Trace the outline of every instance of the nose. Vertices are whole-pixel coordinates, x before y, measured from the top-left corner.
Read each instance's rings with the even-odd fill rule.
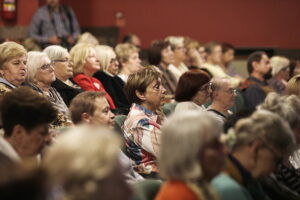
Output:
[[[166,93],[166,89],[161,85],[161,89],[163,94],[165,94]]]
[[[113,119],[115,118],[115,114],[110,111],[109,112],[110,118]]]

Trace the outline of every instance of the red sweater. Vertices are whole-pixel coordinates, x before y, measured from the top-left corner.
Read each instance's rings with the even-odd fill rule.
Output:
[[[115,109],[116,107],[112,99],[109,94],[108,94],[100,81],[95,78],[87,76],[83,74],[78,74],[72,79],[76,82],[75,83],[79,85],[83,90],[88,91],[104,92],[106,96],[106,98],[109,104],[111,109]]]

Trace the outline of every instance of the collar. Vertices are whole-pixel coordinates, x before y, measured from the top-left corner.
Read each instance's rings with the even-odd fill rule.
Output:
[[[250,81],[252,81],[262,85],[267,85],[266,81],[262,81],[252,76],[249,76],[248,79]]]
[[[14,89],[16,88],[16,86],[6,80],[7,79],[0,78],[0,82],[5,84]]]

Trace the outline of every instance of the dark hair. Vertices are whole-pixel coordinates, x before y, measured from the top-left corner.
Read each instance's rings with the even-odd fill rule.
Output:
[[[228,43],[225,42],[221,44],[222,48],[222,53],[224,53],[230,50],[234,50],[234,48],[235,48],[232,44]]]
[[[5,136],[11,136],[13,128],[18,124],[24,127],[28,132],[37,126],[46,123],[50,123],[56,119],[57,114],[57,110],[53,106],[50,101],[48,101],[46,97],[27,87],[20,87],[4,94],[1,100],[1,114]]]
[[[157,41],[153,41],[148,51],[148,59],[150,64],[152,65],[156,65],[156,67],[160,63],[162,58],[161,53],[161,52],[169,46],[170,46],[170,43],[166,41],[160,40],[155,40]]]
[[[132,42],[132,38],[137,35],[131,34],[126,34],[123,39],[122,42],[125,43],[131,43]]]
[[[70,106],[71,118],[74,124],[76,124],[80,123],[82,119],[81,116],[84,113],[88,113],[89,115],[93,115],[95,111],[95,99],[98,98],[105,98],[105,93],[101,92],[90,91],[86,91],[79,94],[71,101]]]
[[[136,91],[137,91],[141,93],[145,93],[146,89],[153,81],[157,80],[162,77],[161,76],[159,72],[153,67],[155,66],[147,66],[134,73],[130,75],[129,76],[127,81],[124,87],[124,91],[130,104],[134,103],[138,103],[138,104],[142,103],[142,100],[136,95]]]
[[[207,54],[211,54],[213,50],[216,46],[221,46],[221,44],[215,41],[214,41],[207,43],[205,46],[205,51]]]
[[[193,70],[191,70],[184,73],[180,78],[176,89],[175,96],[175,100],[179,102],[186,101],[191,101],[191,100],[196,94],[201,87],[206,84],[210,81],[210,79],[209,75],[205,72],[201,70],[197,69]]]
[[[252,53],[251,53],[249,57],[248,56],[247,65],[247,69],[249,74],[251,74],[253,70],[253,62],[260,62],[263,56],[264,55],[268,55],[263,51],[256,51]]]

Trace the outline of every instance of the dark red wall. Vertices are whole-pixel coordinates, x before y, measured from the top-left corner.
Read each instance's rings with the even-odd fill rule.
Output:
[[[300,0],[63,0],[61,1],[73,7],[82,26],[115,26],[115,12],[120,11],[124,12],[126,21],[126,26],[121,29],[121,33],[130,32],[136,33],[141,37],[144,47],[148,46],[152,40],[162,38],[168,35],[184,35],[192,37],[200,41],[205,42],[212,40],[225,41],[230,42],[239,47],[267,47],[290,48],[300,48]],[[20,8],[22,4],[25,9],[20,10],[20,14],[25,16],[19,19],[19,24],[25,25],[29,23],[32,13],[33,8],[36,8],[38,0],[19,0]],[[46,0],[40,0],[41,3]]]

